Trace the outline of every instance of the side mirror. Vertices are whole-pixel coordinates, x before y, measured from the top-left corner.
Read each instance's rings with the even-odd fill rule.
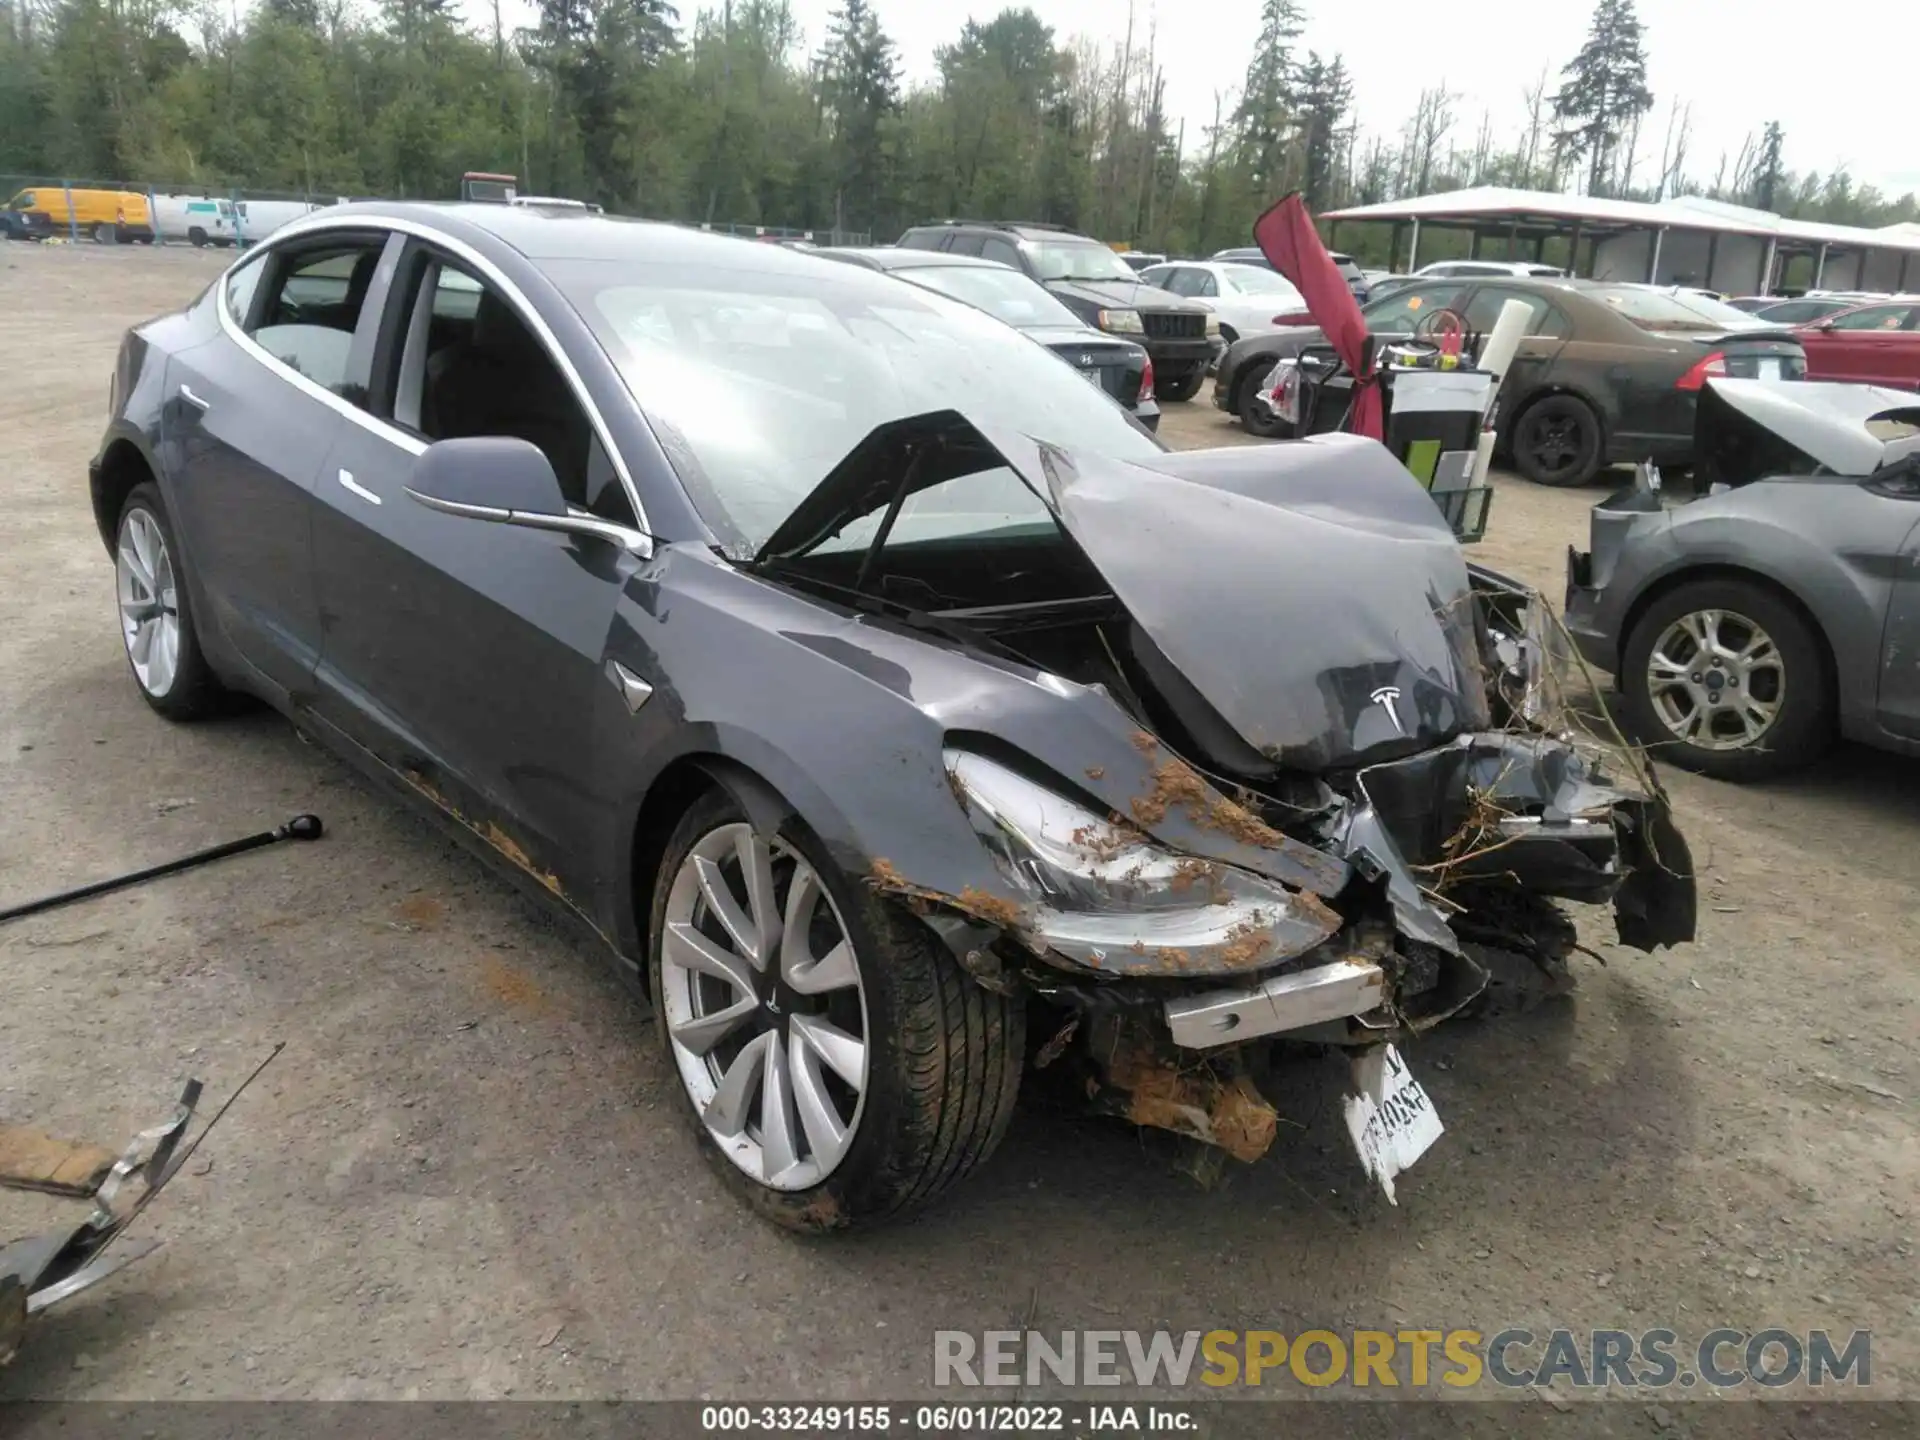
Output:
[[[456,515],[479,511],[505,512],[500,515],[477,515],[473,518],[504,518],[506,514],[558,517],[567,515],[566,503],[551,463],[539,449],[524,439],[488,436],[442,440],[432,444],[416,459],[407,489],[410,496],[421,503]]]
[[[652,548],[646,536],[638,530],[570,509],[549,458],[525,439],[501,436],[482,436],[441,440],[430,445],[415,461],[405,493],[415,502],[442,513],[477,520],[597,537],[646,556]]]

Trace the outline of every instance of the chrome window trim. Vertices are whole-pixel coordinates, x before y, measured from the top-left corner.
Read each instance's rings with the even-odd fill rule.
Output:
[[[652,557],[654,546],[648,517],[626,463],[584,381],[549,326],[519,288],[494,263],[467,243],[417,221],[389,216],[318,216],[291,222],[251,248],[222,274],[215,295],[216,312],[224,333],[267,368],[359,426],[417,457],[428,447],[424,441],[358,407],[281,362],[237,326],[226,305],[226,279],[238,266],[290,243],[332,232],[381,231],[406,235],[436,245],[472,269],[478,277],[497,288],[557,364],[611,462],[639,525],[637,530],[602,522],[626,539],[639,541],[627,546],[643,559]]]

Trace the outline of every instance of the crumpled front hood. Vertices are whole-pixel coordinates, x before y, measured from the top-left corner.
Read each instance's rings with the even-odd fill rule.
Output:
[[[1490,723],[1466,565],[1455,538],[1429,497],[1379,443],[1355,436],[1329,435],[1294,444],[1170,453],[1149,468],[1063,452],[1029,440],[1026,454],[1008,454],[1015,468],[1044,484],[1065,527],[1161,654],[1254,752],[1279,765],[1319,771],[1411,752]]]
[[[1432,500],[1378,442],[1338,433],[1280,445],[1168,453],[1142,465],[1060,448],[1026,434],[977,426],[955,409],[901,419],[876,428],[802,502],[761,549],[759,561],[795,556],[858,517],[883,507],[903,484],[908,493],[1005,463],[1042,497],[1144,634],[1134,654],[1199,741],[1224,724],[1241,743],[1211,746],[1213,762],[1244,775],[1278,767],[1317,771],[1368,763],[1425,748],[1491,723],[1466,565],[1457,541]]]

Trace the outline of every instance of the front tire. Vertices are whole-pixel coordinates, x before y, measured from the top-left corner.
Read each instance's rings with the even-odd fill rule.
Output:
[[[1024,1009],[975,985],[927,928],[893,902],[845,876],[813,837],[791,820],[774,836],[760,833],[729,794],[714,790],[692,805],[671,837],[654,880],[649,938],[649,971],[658,1033],[679,1079],[683,1110],[703,1153],[724,1182],[759,1214],[792,1231],[826,1231],[899,1217],[927,1204],[989,1157],[1005,1132],[1018,1091],[1024,1051]]]
[[[1516,469],[1529,481],[1548,487],[1573,487],[1587,484],[1599,469],[1602,456],[1601,429],[1597,415],[1585,402],[1572,395],[1549,395],[1536,400],[1518,415],[1509,440]]]
[[[1808,764],[1827,748],[1833,733],[1833,700],[1824,643],[1810,622],[1776,592],[1747,580],[1709,579],[1684,583],[1656,600],[1636,622],[1622,649],[1619,683],[1627,728],[1662,760],[1718,779],[1744,781],[1781,774]]]
[[[146,702],[157,712],[176,721],[196,720],[219,712],[224,695],[199,645],[180,549],[158,487],[149,481],[136,486],[126,500],[117,523],[114,544],[116,591],[123,642],[132,676]]]

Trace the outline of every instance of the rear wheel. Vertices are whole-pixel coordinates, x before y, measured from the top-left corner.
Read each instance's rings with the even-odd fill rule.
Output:
[[[1515,465],[1523,476],[1534,483],[1555,487],[1570,487],[1586,484],[1599,469],[1601,457],[1601,432],[1597,416],[1585,402],[1571,395],[1548,395],[1531,403],[1517,418],[1509,440]]]
[[[116,593],[123,640],[131,672],[145,700],[155,710],[173,720],[194,720],[218,712],[224,695],[199,646],[179,548],[158,488],[150,481],[134,487],[121,510],[114,546]]]
[[[1173,372],[1172,379],[1164,378],[1162,373],[1156,368],[1156,397],[1163,401],[1183,402],[1191,400],[1198,392],[1205,378],[1204,366],[1195,366],[1187,370]]]
[[[196,226],[191,228],[188,233],[188,238],[191,245],[196,248],[206,248],[209,238],[204,228]]]
[[[1024,1046],[1024,1011],[1016,1002],[975,985],[923,924],[841,872],[818,843],[791,822],[776,835],[762,834],[727,794],[715,791],[692,805],[669,842],[654,884],[648,956],[657,1027],[674,1066],[697,1143],[724,1181],[758,1213],[789,1229],[819,1232],[903,1215],[932,1200],[987,1158],[1003,1136],[1018,1090]]]
[[[88,230],[89,237],[94,243],[103,245],[115,243],[117,236],[115,227],[102,223],[95,223]]]
[[[1663,760],[1719,779],[1750,780],[1783,773],[1815,760],[1831,739],[1833,710],[1823,643],[1811,624],[1790,604],[1769,589],[1748,581],[1711,579],[1685,583],[1655,601],[1637,621],[1623,648],[1619,683],[1628,727]]]

